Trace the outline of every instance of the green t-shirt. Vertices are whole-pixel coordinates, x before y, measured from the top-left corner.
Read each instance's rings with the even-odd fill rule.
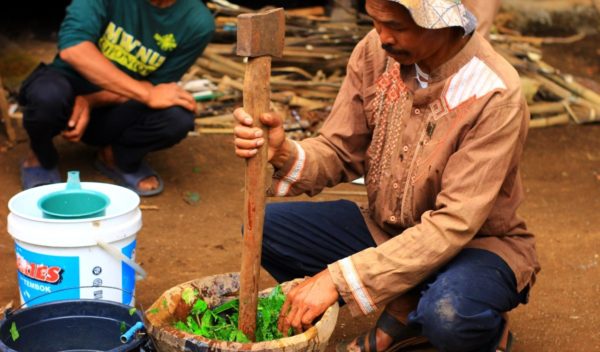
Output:
[[[155,7],[147,0],[74,0],[67,9],[66,17],[61,25],[58,38],[59,51],[88,40],[95,43],[101,52],[120,69],[135,79],[149,81],[155,84],[178,81],[209,43],[215,28],[213,17],[201,0],[178,0],[172,5],[166,8]],[[72,67],[57,55],[51,65],[75,77],[81,77]]]

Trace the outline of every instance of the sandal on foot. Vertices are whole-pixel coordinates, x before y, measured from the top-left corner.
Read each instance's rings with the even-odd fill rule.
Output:
[[[139,169],[132,173],[124,172],[115,166],[116,167],[110,167],[104,163],[101,159],[96,159],[94,163],[95,168],[106,176],[114,180],[118,184],[135,192],[140,196],[151,196],[159,194],[163,191],[164,185],[163,181],[157,173],[153,170],[143,161],[142,162]],[[153,176],[157,178],[159,184],[156,189],[148,190],[141,190],[138,188],[139,182],[151,176]]]
[[[41,166],[26,167],[22,162],[20,168],[21,182],[23,190],[26,190],[31,188],[50,184],[59,183],[61,182],[60,174],[57,167],[51,169],[47,169]]]
[[[388,352],[397,351],[403,348],[421,345],[429,342],[427,338],[421,335],[419,330],[405,325],[399,321],[390,314],[384,311],[378,319],[374,328],[363,334],[359,335],[356,339],[356,343],[361,352],[376,352],[376,329],[380,329],[392,338],[392,344],[384,351]],[[348,347],[353,340],[340,343],[336,347],[336,352],[343,352],[348,351]]]

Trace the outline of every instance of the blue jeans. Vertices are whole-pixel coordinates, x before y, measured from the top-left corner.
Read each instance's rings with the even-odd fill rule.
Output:
[[[517,292],[515,274],[500,257],[488,251],[468,248],[463,250],[447,264],[413,289],[420,295],[417,308],[409,314],[409,324],[421,329],[422,334],[440,351],[481,352],[495,351],[505,323],[500,313],[509,311],[526,300],[526,292]],[[299,277],[311,276],[325,269],[328,264],[367,248],[376,246],[357,206],[353,202],[342,200],[327,202],[292,202],[267,204],[263,238],[262,266],[279,282],[286,281]]]

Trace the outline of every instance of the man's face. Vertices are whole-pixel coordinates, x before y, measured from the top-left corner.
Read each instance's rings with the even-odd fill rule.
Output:
[[[407,9],[403,6],[397,3],[387,0],[366,0],[366,11],[373,20],[375,29],[379,35],[383,47],[391,58],[403,65],[411,65],[428,58],[441,47],[446,36],[440,35],[442,30],[433,30],[420,27],[415,23]]]

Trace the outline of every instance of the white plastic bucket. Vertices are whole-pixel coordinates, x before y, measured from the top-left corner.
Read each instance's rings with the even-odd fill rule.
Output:
[[[19,290],[22,304],[29,306],[52,301],[71,299],[100,299],[113,301],[134,306],[136,271],[145,277],[145,272],[135,262],[136,235],[142,224],[139,195],[123,187],[101,183],[82,182],[80,187],[104,193],[110,200],[110,204],[106,209],[105,216],[81,219],[46,219],[37,205],[38,199],[49,193],[65,189],[65,183],[55,184],[33,188],[22,192],[11,198],[8,205],[10,211],[7,222],[8,232],[15,241]]]

